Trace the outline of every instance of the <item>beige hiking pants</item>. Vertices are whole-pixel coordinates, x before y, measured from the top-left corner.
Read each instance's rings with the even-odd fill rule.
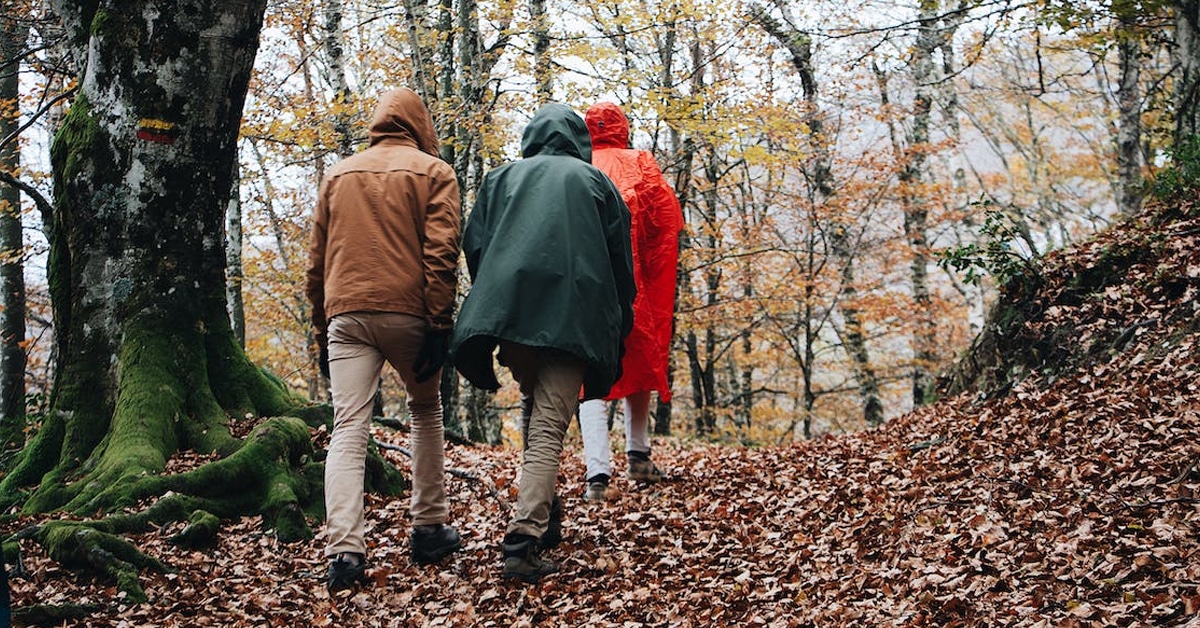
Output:
[[[415,381],[412,364],[423,342],[427,324],[419,317],[395,313],[355,312],[336,316],[330,322],[328,331],[330,379],[334,410],[334,426],[325,467],[325,482],[327,557],[346,552],[365,554],[363,503],[365,463],[373,403],[384,361],[392,365],[405,385],[411,417],[412,490],[410,511],[413,525],[446,523],[448,510],[444,484],[444,436],[439,374],[420,384]]]
[[[516,507],[506,533],[541,537],[547,529],[551,504],[554,497],[564,437],[569,423],[576,411],[585,369],[585,363],[575,356],[558,350],[536,348],[503,341],[500,346],[499,362],[509,368],[523,395],[532,397],[532,414],[529,420]]]

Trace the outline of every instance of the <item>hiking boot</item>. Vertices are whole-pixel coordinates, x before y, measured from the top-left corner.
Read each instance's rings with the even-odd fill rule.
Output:
[[[657,483],[663,480],[665,476],[661,470],[656,467],[645,453],[641,456],[635,455],[641,452],[629,452],[628,460],[627,477],[632,480],[644,483]]]
[[[606,501],[609,478],[606,474],[599,474],[588,479],[588,484],[583,496],[585,501]]]
[[[332,593],[353,588],[357,585],[367,584],[368,580],[365,574],[365,558],[360,554],[340,553],[330,564],[326,584],[328,591]]]
[[[541,549],[547,549],[555,547],[560,544],[563,539],[562,531],[563,511],[562,501],[556,494],[552,501],[547,529],[538,542]]]
[[[502,579],[516,579],[528,583],[537,583],[541,577],[558,572],[558,566],[554,561],[539,557],[539,544],[535,538],[527,535],[511,534],[505,536],[503,544],[504,566],[503,564]]]
[[[414,525],[411,536],[411,558],[414,563],[423,565],[436,563],[460,548],[463,540],[454,528],[446,524]]]

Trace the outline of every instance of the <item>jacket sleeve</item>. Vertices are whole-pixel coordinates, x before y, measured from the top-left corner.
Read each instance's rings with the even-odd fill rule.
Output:
[[[455,297],[457,286],[457,270],[459,250],[461,218],[459,187],[453,170],[448,167],[439,169],[434,178],[429,204],[426,211],[423,245],[423,264],[426,306],[429,324],[433,330],[446,330],[452,328]]]
[[[329,184],[327,179],[320,184],[317,206],[314,213],[305,289],[306,295],[312,306],[312,321],[319,345],[325,347],[327,326],[324,303],[324,279],[327,230],[329,216],[327,195]]]

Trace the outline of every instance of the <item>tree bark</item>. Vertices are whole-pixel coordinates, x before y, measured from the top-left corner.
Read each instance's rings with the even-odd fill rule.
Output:
[[[243,262],[243,245],[242,206],[240,200],[240,168],[235,162],[234,169],[233,182],[230,188],[226,214],[227,237],[226,242],[226,286],[229,316],[233,334],[239,345],[244,348],[245,342],[245,312],[243,296],[244,269]]]
[[[54,5],[66,24],[81,86],[51,149],[54,178],[54,223],[48,270],[58,348],[58,366],[46,420],[0,488],[5,504],[23,502],[24,512],[68,511],[86,513],[134,504],[141,479],[161,473],[170,454],[181,449],[231,454],[242,445],[230,432],[230,423],[243,417],[281,414],[295,408],[300,401],[250,363],[235,340],[226,310],[224,220],[231,186],[240,118],[266,1],[145,0],[104,4],[60,0]],[[306,437],[302,430],[280,430],[279,436]],[[279,461],[259,460],[264,472]],[[16,489],[37,485],[27,498]]]
[[[1188,138],[1200,135],[1200,0],[1176,0],[1174,4],[1175,21],[1176,53],[1179,64],[1179,72],[1176,82],[1175,104],[1176,116],[1175,140],[1178,145]]]
[[[681,284],[684,275],[682,267],[682,254],[686,238],[687,211],[691,189],[688,184],[693,156],[692,143],[684,141],[677,127],[672,124],[669,128],[669,138],[670,154],[680,157],[674,162],[680,164],[674,169],[668,168],[667,177],[674,175],[675,181],[674,187],[683,215],[685,227],[677,242],[678,251],[671,339],[667,363],[667,388],[673,389],[676,369],[675,350],[677,338],[677,328],[674,311],[677,307]],[[674,87],[673,74],[676,44],[678,40],[678,6],[672,3],[669,10],[670,17],[667,21],[658,48],[660,67],[659,87],[670,101],[679,101],[679,95]],[[670,435],[674,401],[664,401],[659,396],[654,415],[653,431],[657,435]]]
[[[24,343],[26,332],[25,320],[26,310],[24,272],[24,250],[20,193],[16,186],[11,184],[0,187],[0,305],[3,309],[0,313],[0,444],[18,444],[22,443],[25,411],[25,371],[27,359]],[[20,57],[24,50],[30,26],[22,20],[16,2],[0,2],[5,14],[0,19],[0,142],[0,170],[16,178],[20,166],[18,101],[20,94],[19,75]]]
[[[443,155],[454,167],[459,177],[464,211],[469,205],[468,199],[473,198],[484,174],[483,130],[492,124],[492,114],[496,101],[496,87],[492,79],[493,69],[511,40],[508,31],[513,15],[511,6],[498,18],[496,41],[486,46],[480,29],[478,4],[473,0],[459,0],[456,22],[445,22],[448,41],[456,41],[457,56],[445,58],[443,86],[454,82],[454,90],[445,92],[447,98],[454,98],[459,108],[457,114],[435,119],[440,137],[455,138],[454,142],[444,143]],[[484,391],[472,389],[465,395],[461,395],[460,378],[455,369],[444,369],[442,391],[445,415],[463,423],[461,433],[478,436],[488,443],[499,444],[502,426],[500,414],[492,403],[493,395]]]
[[[546,0],[530,0],[530,12],[534,43],[533,48],[535,89],[536,99],[539,105],[552,101],[552,81],[553,75],[551,71],[549,55],[550,42]]]
[[[349,87],[346,76],[342,28],[343,4],[341,0],[325,0],[324,6],[325,28],[324,48],[328,58],[330,83],[334,93],[334,127],[337,143],[337,154],[343,158],[354,153],[355,137],[351,130],[352,118],[350,111],[353,95]]]
[[[1121,19],[1117,34],[1117,45],[1119,60],[1119,83],[1117,91],[1118,118],[1116,137],[1116,158],[1118,177],[1116,200],[1118,211],[1127,216],[1135,215],[1140,210],[1142,198],[1141,107],[1140,73],[1141,67],[1141,43],[1136,26],[1131,20]]]

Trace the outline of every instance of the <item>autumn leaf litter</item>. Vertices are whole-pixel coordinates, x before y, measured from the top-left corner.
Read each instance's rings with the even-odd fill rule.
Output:
[[[1130,337],[1068,372],[1034,373],[1001,395],[962,394],[891,421],[881,429],[774,448],[747,449],[677,440],[656,441],[654,458],[672,479],[656,487],[638,487],[617,476],[608,503],[584,502],[578,437],[568,443],[560,479],[567,511],[564,544],[549,552],[563,570],[533,587],[500,581],[499,543],[514,495],[519,453],[510,448],[447,446],[448,466],[471,472],[477,479],[447,475],[453,518],[465,539],[463,550],[437,567],[409,564],[407,495],[392,500],[370,495],[367,516],[372,585],[350,595],[329,597],[319,580],[325,571],[321,540],[281,545],[253,519],[225,523],[217,548],[202,552],[180,550],[167,542],[175,526],[132,538],[140,547],[178,571],[166,575],[142,574],[150,604],[124,604],[113,584],[73,574],[30,545],[22,547],[26,576],[13,580],[14,605],[94,603],[96,611],[72,625],[103,627],[166,626],[993,626],[1183,625],[1200,621],[1200,383],[1196,346],[1200,276],[1200,221],[1181,214],[1165,227],[1173,234],[1149,258],[1131,260],[1123,281],[1067,304],[1054,299],[1077,269],[1138,233],[1132,228],[1107,232],[1086,246],[1047,259],[1044,316],[1029,325],[1069,325],[1080,348],[1091,338]],[[404,434],[379,427],[377,440],[406,446]],[[384,454],[407,474],[410,461],[398,451]]]

